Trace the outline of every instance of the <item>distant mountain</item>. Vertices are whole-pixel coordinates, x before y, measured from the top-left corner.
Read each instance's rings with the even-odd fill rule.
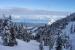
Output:
[[[72,14],[64,18],[62,18],[58,20],[57,20],[51,24],[49,25],[43,26],[45,30],[46,26],[48,30],[50,33],[57,33],[59,31],[57,30],[62,30],[66,28],[67,25],[71,22],[75,22],[75,13],[72,13]],[[40,25],[40,27],[41,27],[41,26]],[[37,31],[38,31],[38,30],[37,29]]]
[[[48,23],[29,23],[17,22],[13,22],[16,23],[18,25],[22,24],[29,27],[34,27],[43,26]]]

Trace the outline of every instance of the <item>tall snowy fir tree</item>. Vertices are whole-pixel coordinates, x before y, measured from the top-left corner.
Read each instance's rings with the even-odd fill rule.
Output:
[[[56,50],[62,50],[62,41],[61,34],[61,30],[59,29],[58,28],[58,32],[57,37],[58,35],[56,42]]]
[[[43,42],[41,40],[39,47],[40,50],[44,50],[43,46]]]
[[[2,38],[3,42],[3,45],[8,46],[13,46],[17,44],[16,39],[16,35],[15,37],[16,33],[15,30],[12,24],[11,17],[10,15],[9,18],[5,18],[3,24],[3,34]]]
[[[62,40],[60,36],[57,40],[57,45],[56,50],[62,50]]]

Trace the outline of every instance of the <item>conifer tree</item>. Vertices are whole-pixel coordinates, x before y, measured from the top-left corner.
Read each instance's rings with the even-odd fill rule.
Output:
[[[39,47],[40,50],[41,50],[45,49],[43,48],[43,44],[41,40]]]
[[[62,41],[61,37],[58,37],[57,41],[57,45],[56,50],[62,50]]]
[[[16,39],[16,35],[15,37],[16,34],[15,29],[13,27],[11,19],[11,16],[8,17],[10,18],[5,18],[3,24],[3,36],[2,37],[3,41],[3,45],[8,46],[13,46],[17,44]]]

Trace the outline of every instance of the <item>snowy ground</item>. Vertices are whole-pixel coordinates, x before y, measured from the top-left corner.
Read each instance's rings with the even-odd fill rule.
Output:
[[[75,34],[72,34],[71,37],[72,49],[73,50],[75,50]]]
[[[18,43],[18,45],[13,47],[5,46],[3,46],[1,41],[2,41],[0,37],[0,50],[39,50],[39,43],[34,40],[32,40],[28,43],[17,39]]]
[[[16,46],[11,47],[7,46],[3,46],[2,43],[1,36],[0,38],[0,50],[39,50],[39,43],[37,41],[33,40],[32,40],[29,42],[28,43],[21,40],[17,39],[18,45]],[[49,47],[48,46],[44,46],[44,50],[49,50]]]

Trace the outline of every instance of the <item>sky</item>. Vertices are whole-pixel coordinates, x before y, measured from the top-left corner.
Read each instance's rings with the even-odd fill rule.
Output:
[[[35,9],[40,9],[54,11],[75,11],[75,5],[74,7],[75,3],[75,0],[0,0],[0,8],[5,8],[18,7],[22,8]]]
[[[40,22],[46,22],[44,23],[48,22],[49,18],[54,19],[55,20],[59,18],[60,16],[59,17],[57,16],[52,17],[48,15],[49,14],[51,14],[50,10],[51,11],[59,11],[59,13],[60,15],[61,13],[60,14],[61,10],[63,12],[75,12],[75,0],[0,0],[0,8],[3,9],[16,8],[8,11],[10,11],[10,13],[18,14],[19,15],[13,17],[17,19],[17,21],[22,21],[26,20],[28,23],[28,21],[31,22],[37,22],[35,21]],[[31,16],[19,16],[20,14],[24,13],[22,14],[29,14],[27,15],[31,14]],[[41,16],[38,14],[47,14],[47,15],[48,16],[41,15]],[[39,10],[46,10],[44,11],[37,11]],[[57,12],[53,13],[56,14],[57,14]],[[38,15],[35,15],[36,13]],[[4,12],[4,10],[2,11],[3,12]],[[33,13],[34,15],[32,15]],[[22,8],[23,8],[23,9],[22,10]],[[27,9],[24,9],[25,8]],[[6,12],[5,11],[5,13],[6,13]],[[1,11],[0,11],[0,12],[1,12]]]

